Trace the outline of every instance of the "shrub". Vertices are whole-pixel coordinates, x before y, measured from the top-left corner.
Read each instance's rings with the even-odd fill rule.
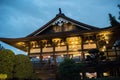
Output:
[[[57,80],[80,80],[80,78],[81,78],[79,73],[78,66],[72,59],[65,59],[60,65],[58,69],[58,75]]]

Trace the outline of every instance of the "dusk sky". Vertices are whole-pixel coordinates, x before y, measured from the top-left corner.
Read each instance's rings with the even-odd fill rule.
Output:
[[[58,12],[59,10],[57,9],[61,8],[63,13],[67,16],[80,22],[101,28],[110,26],[110,23],[108,13],[110,13],[117,18],[118,18],[119,13],[118,15],[119,10],[117,6],[119,3],[120,5],[120,0],[0,0],[0,37],[11,38],[15,38],[24,37],[36,30],[45,24],[53,18],[60,12]],[[17,54],[24,54],[24,52],[22,52],[16,49],[1,42],[0,42],[4,47],[12,50]]]

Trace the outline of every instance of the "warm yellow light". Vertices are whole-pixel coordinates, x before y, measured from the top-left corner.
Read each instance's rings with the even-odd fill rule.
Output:
[[[86,43],[89,43],[89,40],[86,40]]]
[[[81,44],[81,38],[79,37],[68,37],[66,40],[68,44]]]
[[[85,56],[90,55],[89,53],[85,53]]]
[[[50,58],[50,56],[47,57]]]
[[[105,49],[100,50],[103,51],[105,51]]]
[[[112,33],[109,31],[104,31],[98,34],[101,35],[107,35]]]
[[[63,57],[63,55],[60,56]]]
[[[96,72],[92,73],[88,73],[87,71],[86,76],[89,78],[96,78],[97,77],[97,73]]]
[[[21,46],[25,47],[25,45],[26,47],[25,42],[20,42],[16,43],[17,46]]]
[[[105,40],[108,40],[110,38],[107,36],[105,36]]]
[[[93,42],[93,40],[88,41],[91,42]]]
[[[106,49],[106,46],[103,46],[104,49]]]
[[[61,43],[61,39],[59,38],[56,38],[52,39],[52,42],[58,44],[56,45],[60,47]],[[62,43],[63,45],[63,42]]]
[[[59,41],[59,43],[61,39],[59,38],[56,38],[52,39],[52,42],[56,42]]]
[[[106,50],[106,46],[103,46],[101,50],[104,51]]]
[[[69,49],[75,51],[79,50],[78,49],[78,46],[76,45],[69,45]]]
[[[35,57],[39,59],[40,57],[39,56]]]
[[[102,74],[105,76],[109,76],[109,74],[105,72]]]
[[[94,41],[92,40],[87,40],[84,42],[88,43],[92,43]]]
[[[103,36],[105,40],[109,40],[109,35],[112,33],[109,31],[104,31],[100,33],[97,35],[102,35],[101,39]]]
[[[26,43],[22,42],[18,42],[17,45],[24,45]]]
[[[109,44],[109,41],[106,41],[106,44]]]
[[[74,42],[71,42],[71,44],[74,44]]]
[[[40,40],[43,42],[47,42],[47,40]]]
[[[29,43],[33,46],[31,47],[38,47],[38,45],[37,41],[32,41]]]

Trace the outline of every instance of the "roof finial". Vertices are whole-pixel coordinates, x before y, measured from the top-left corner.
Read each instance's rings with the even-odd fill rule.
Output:
[[[63,13],[62,12],[60,7],[59,10],[59,14]]]

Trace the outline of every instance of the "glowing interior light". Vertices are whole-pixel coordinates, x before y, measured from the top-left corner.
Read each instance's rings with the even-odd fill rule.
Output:
[[[81,44],[81,38],[79,37],[68,37],[66,40],[68,44]]]
[[[109,74],[105,72],[102,74],[105,76],[109,76]]]
[[[106,41],[106,44],[109,44],[109,41]]]
[[[33,48],[38,46],[38,45],[36,41],[31,41],[30,44],[31,44]]]
[[[26,43],[22,42],[18,42],[17,45],[24,45]]]
[[[39,56],[35,57],[39,59],[40,57]]]
[[[60,56],[63,57],[63,55]]]
[[[106,49],[106,46],[103,46],[104,49]]]
[[[62,40],[59,38],[55,38],[51,40],[54,42],[55,40],[56,42]]]

